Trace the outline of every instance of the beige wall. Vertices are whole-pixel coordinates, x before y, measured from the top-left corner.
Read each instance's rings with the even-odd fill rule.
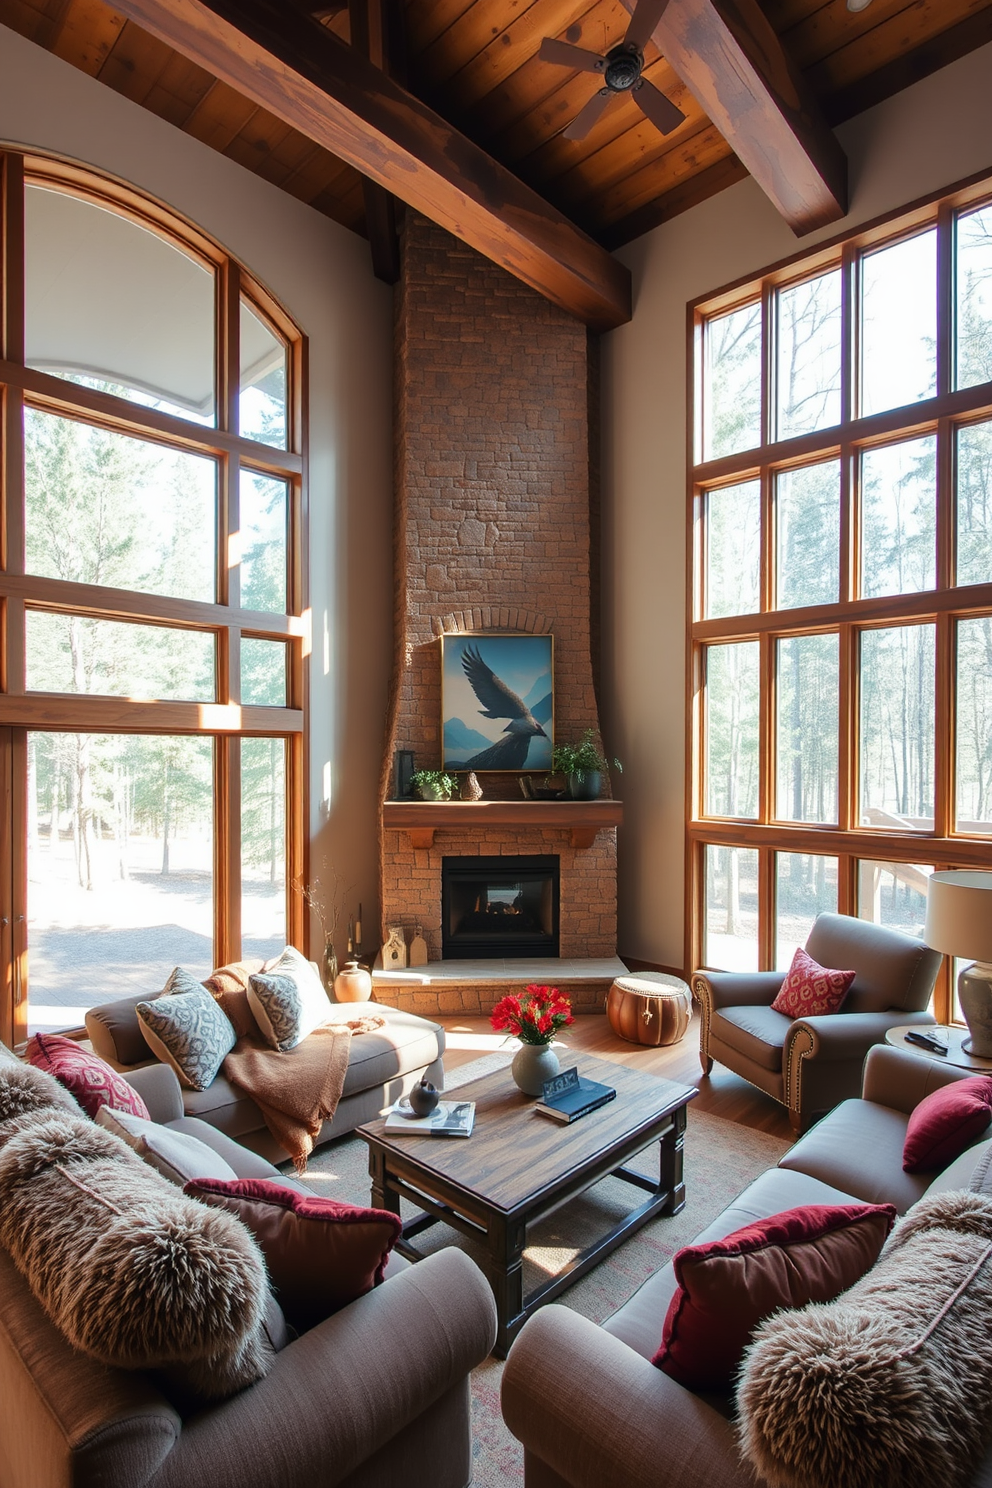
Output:
[[[311,787],[312,874],[319,874],[324,857],[334,862],[363,904],[365,924],[377,926],[377,790],[391,652],[391,292],[373,278],[365,241],[5,28],[0,27],[0,141],[46,149],[110,172],[158,197],[213,235],[267,285],[310,338],[310,477],[311,593],[313,616]],[[331,781],[330,800],[322,800],[325,772]]]
[[[837,132],[850,158],[852,211],[843,224],[798,241],[750,179],[646,235],[618,253],[634,274],[634,321],[604,338],[604,729],[608,750],[623,759],[622,793],[627,806],[620,841],[620,952],[677,968],[683,962],[686,396],[685,377],[686,303],[759,270],[801,249],[992,166],[992,47],[986,47],[845,125]]]

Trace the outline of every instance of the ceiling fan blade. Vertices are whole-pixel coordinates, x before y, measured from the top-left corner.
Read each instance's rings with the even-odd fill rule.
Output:
[[[610,100],[611,94],[609,89],[603,88],[593,96],[567,128],[563,132],[564,137],[576,141],[584,139],[592,129]]]
[[[643,51],[645,45],[650,39],[670,0],[639,0],[634,8],[623,45],[636,47],[638,51]]]
[[[538,54],[541,60],[577,70],[593,72],[602,72],[606,63],[601,57],[564,41],[544,37]]]
[[[643,79],[633,92],[632,96],[645,115],[662,135],[667,135],[676,129],[685,119],[684,113],[647,79]]]

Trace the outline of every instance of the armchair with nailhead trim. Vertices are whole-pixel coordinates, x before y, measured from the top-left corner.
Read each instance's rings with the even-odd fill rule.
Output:
[[[700,1061],[706,1075],[716,1060],[785,1105],[794,1130],[799,1134],[841,1101],[860,1093],[863,1062],[871,1045],[883,1042],[888,1028],[902,1024],[934,1025],[935,1019],[927,1010],[942,957],[920,940],[874,923],[845,915],[821,914],[813,925],[805,949],[821,966],[857,972],[853,983],[838,1013],[793,1020],[770,1007],[784,979],[781,972],[736,973],[696,970],[690,983],[701,1008]]]

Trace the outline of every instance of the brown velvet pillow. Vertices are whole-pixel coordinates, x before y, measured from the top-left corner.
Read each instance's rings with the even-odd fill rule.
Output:
[[[261,1179],[223,1180],[202,1179],[186,1183],[184,1193],[236,1215],[251,1231],[264,1254],[272,1288],[290,1325],[302,1333],[381,1282],[386,1259],[401,1231],[400,1218],[386,1211],[349,1205],[282,1186],[277,1181]]]
[[[729,1390],[755,1327],[776,1311],[832,1300],[861,1278],[876,1261],[897,1214],[893,1205],[853,1204],[846,1206],[817,1205],[790,1210],[746,1226],[722,1239],[682,1249],[672,1261],[680,1285],[668,1308],[661,1347],[651,1362],[694,1392]]]

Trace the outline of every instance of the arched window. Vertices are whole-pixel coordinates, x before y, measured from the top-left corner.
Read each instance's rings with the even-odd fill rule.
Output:
[[[77,1028],[87,1007],[117,995],[157,992],[177,963],[203,976],[215,965],[302,942],[303,918],[298,892],[303,863],[306,610],[304,547],[303,338],[271,296],[211,240],[155,202],[117,183],[45,157],[0,153],[3,507],[0,534],[0,778],[5,806],[0,847],[0,1033],[15,1043],[35,1029]]]

